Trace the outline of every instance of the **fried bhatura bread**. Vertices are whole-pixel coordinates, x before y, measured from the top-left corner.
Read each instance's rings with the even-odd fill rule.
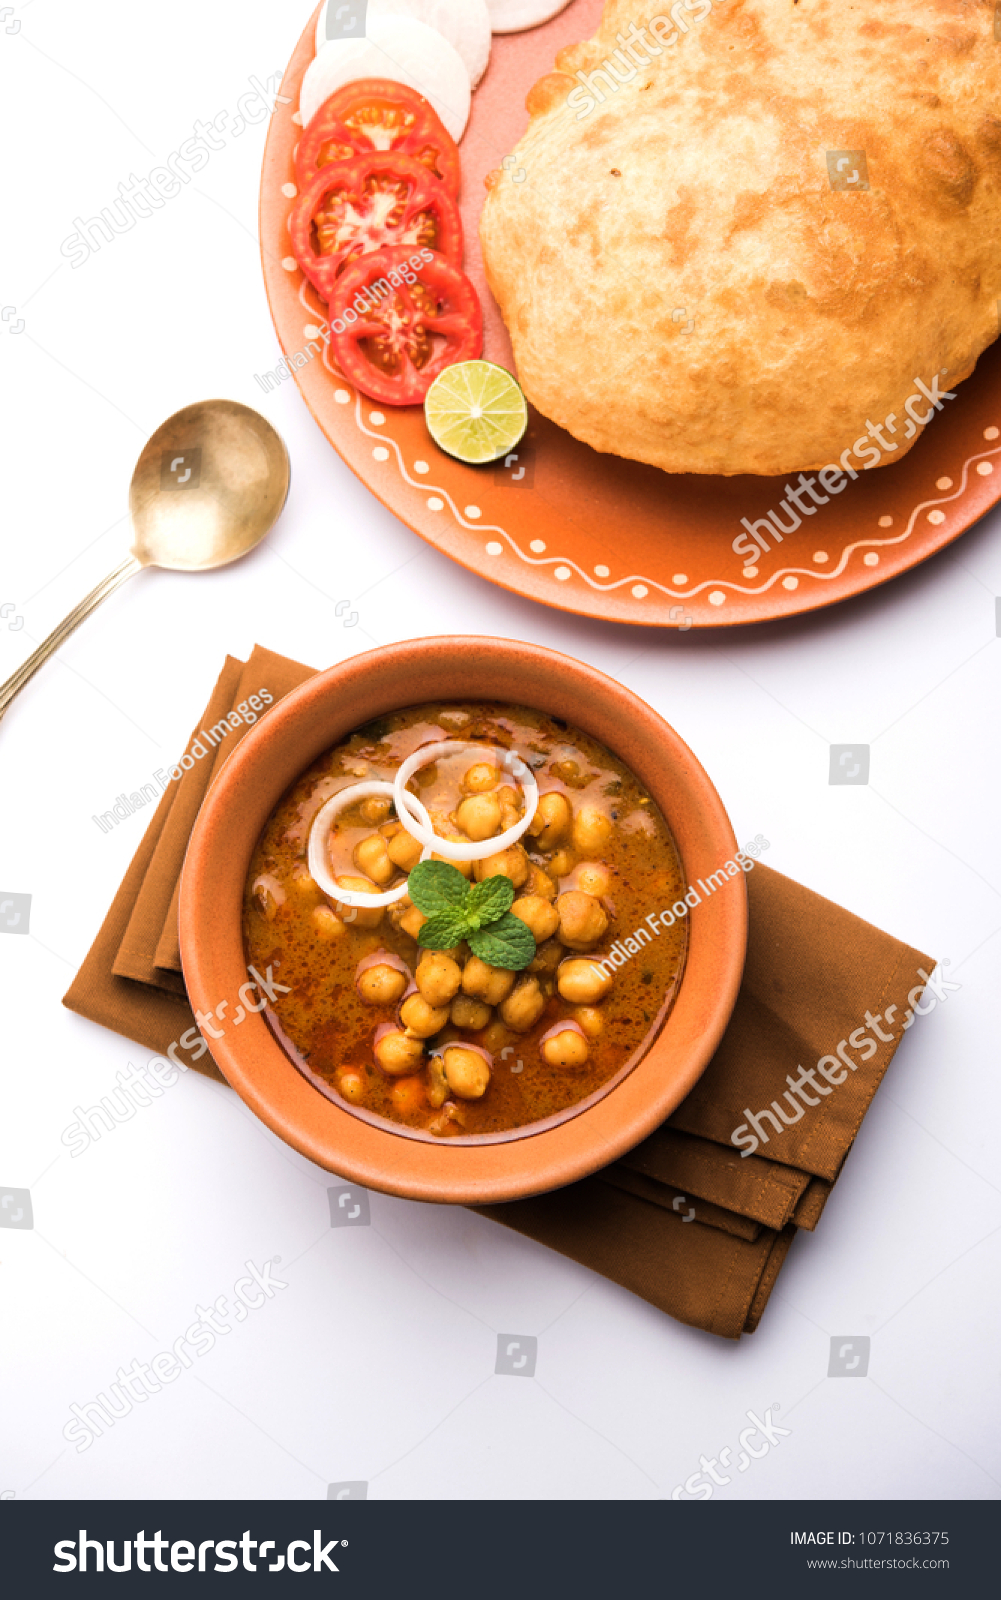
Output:
[[[952,392],[999,330],[1001,286],[1001,41],[996,41],[993,0],[676,0],[607,0],[597,37],[565,50],[528,96],[529,128],[509,161],[491,177],[480,229],[489,281],[511,336],[520,382],[538,410],[590,446],[676,472],[769,475],[824,467],[885,423],[880,466],[901,460],[937,409],[916,395],[915,383]]]

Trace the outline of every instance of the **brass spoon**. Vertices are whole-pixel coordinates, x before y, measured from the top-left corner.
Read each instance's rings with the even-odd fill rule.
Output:
[[[0,717],[31,677],[95,608],[127,579],[147,565],[186,571],[204,571],[237,560],[255,547],[269,532],[285,504],[290,480],[290,463],[284,444],[270,424],[252,408],[230,400],[211,400],[188,406],[167,419],[147,442],[135,467],[129,491],[130,513],[135,536],[131,554],[72,611],[0,688]]]

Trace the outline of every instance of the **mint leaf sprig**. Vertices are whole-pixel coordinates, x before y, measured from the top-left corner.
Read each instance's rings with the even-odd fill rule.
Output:
[[[489,965],[515,971],[523,970],[536,955],[536,942],[528,926],[509,911],[515,897],[514,886],[506,876],[496,875],[471,885],[456,868],[447,862],[429,860],[415,865],[408,878],[408,891],[411,901],[429,919],[419,930],[418,943],[422,948],[436,950],[451,949],[465,939],[474,954]]]

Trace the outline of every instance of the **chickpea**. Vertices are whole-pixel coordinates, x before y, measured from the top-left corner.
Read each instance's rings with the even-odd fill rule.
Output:
[[[428,1100],[433,1109],[440,1109],[448,1095],[448,1087],[441,1056],[435,1055],[428,1060]]]
[[[356,929],[376,927],[382,922],[385,907],[355,907],[335,901],[335,907],[343,922]],[[369,879],[343,875],[335,880],[338,885],[346,889],[369,894],[373,892],[373,884]]]
[[[557,885],[547,872],[533,862],[530,866],[528,878],[524,887],[527,894],[538,896],[550,901],[555,899],[557,894]]]
[[[500,875],[508,877],[516,888],[522,887],[528,878],[530,863],[527,855],[521,844],[515,844],[507,849],[473,863],[476,880],[481,881],[491,876]]]
[[[497,790],[496,796],[500,804],[501,812],[501,826],[504,831],[516,825],[523,813],[523,808],[519,801],[518,792],[510,785],[506,785]]]
[[[553,974],[565,956],[565,949],[558,939],[552,939],[538,946],[536,954],[526,970],[535,973]]]
[[[511,994],[499,1007],[500,1015],[505,1024],[517,1032],[527,1032],[533,1027],[545,1008],[546,1000],[536,977],[525,977],[520,979]]]
[[[453,1025],[468,1032],[477,1032],[487,1027],[492,1016],[492,1008],[483,1001],[464,994],[458,994],[451,1003],[450,1018]]]
[[[503,1049],[511,1040],[511,1033],[501,1021],[495,1019],[487,1027],[483,1036],[483,1045],[491,1054],[495,1055]]]
[[[611,975],[603,971],[596,961],[588,959],[571,959],[563,963],[558,970],[557,985],[560,995],[571,1004],[591,1005],[605,996],[611,988],[613,980]]]
[[[579,1067],[585,1064],[589,1056],[589,1050],[587,1040],[573,1028],[566,1028],[545,1041],[541,1048],[541,1054],[548,1065],[560,1067]]]
[[[352,858],[356,867],[364,874],[380,887],[385,887],[394,875],[394,865],[389,856],[385,840],[379,834],[374,834],[359,842],[354,849]]]
[[[420,1039],[409,1037],[404,1032],[396,1031],[385,1034],[374,1047],[375,1058],[384,1072],[391,1076],[403,1076],[419,1069],[423,1056],[423,1043]]]
[[[409,1036],[419,1039],[427,1038],[438,1032],[449,1019],[448,1007],[432,1007],[424,998],[422,994],[417,993],[409,996],[404,1002],[400,1011],[400,1018]]]
[[[405,1115],[412,1115],[420,1111],[427,1104],[427,1096],[422,1078],[418,1076],[398,1078],[391,1088],[391,1100],[394,1110]]]
[[[541,896],[531,894],[516,899],[511,906],[511,913],[523,921],[532,933],[538,944],[552,937],[560,924],[560,915],[556,907]]]
[[[569,836],[573,819],[572,807],[567,797],[558,791],[549,791],[540,797],[535,815],[527,831],[536,839],[541,850],[548,851],[560,844]]]
[[[573,843],[578,852],[589,857],[600,856],[612,834],[613,826],[611,819],[603,812],[593,805],[586,805],[579,809],[574,820],[573,831]]]
[[[595,1007],[587,1006],[577,1006],[574,1011],[574,1017],[588,1038],[596,1038],[601,1034],[604,1024],[604,1019],[600,1010]]]
[[[490,1079],[490,1068],[485,1058],[475,1051],[466,1048],[451,1046],[444,1051],[444,1069],[446,1080],[452,1092],[462,1099],[478,1099],[486,1092]]]
[[[416,940],[421,928],[428,919],[417,907],[411,904],[400,918],[399,925],[402,931]]]
[[[592,896],[578,889],[565,892],[558,897],[556,908],[559,914],[560,936],[562,942],[572,949],[587,949],[602,937],[608,926],[608,918],[599,901]]]
[[[420,993],[430,1006],[439,1007],[448,1005],[458,992],[461,983],[462,971],[457,962],[445,952],[427,952],[420,960],[415,975]]]
[[[548,865],[549,874],[557,879],[567,876],[573,871],[576,864],[576,858],[572,851],[561,847],[550,858]]]
[[[339,1076],[337,1080],[338,1089],[344,1098],[353,1104],[359,1104],[364,1101],[366,1092],[366,1082],[363,1073],[356,1069],[346,1069]]]
[[[372,826],[384,823],[392,810],[393,802],[389,796],[369,796],[361,802],[360,813],[364,821]]]
[[[611,887],[612,877],[610,870],[604,863],[586,862],[580,865],[577,877],[577,888],[583,892],[598,899],[608,894]]]
[[[369,966],[359,976],[356,984],[360,997],[365,1004],[375,1006],[386,1006],[394,1004],[400,999],[407,986],[407,976],[389,964],[382,963]]]
[[[485,762],[473,764],[466,772],[462,780],[462,786],[467,794],[482,794],[495,788],[499,782],[500,772],[496,766]]]
[[[317,937],[324,942],[330,943],[344,936],[348,931],[345,925],[326,904],[315,907],[311,916],[314,931]]]
[[[470,840],[477,842],[488,839],[498,832],[501,820],[501,806],[495,794],[484,794],[469,797],[463,800],[458,807],[456,814],[456,821],[459,827]]]
[[[509,970],[491,966],[473,955],[467,963],[462,973],[462,990],[465,995],[484,1000],[488,1005],[496,1005],[507,998],[514,986],[515,974]]]
[[[404,872],[409,872],[419,861],[422,851],[420,843],[401,827],[390,839],[386,847],[388,857],[392,864]]]

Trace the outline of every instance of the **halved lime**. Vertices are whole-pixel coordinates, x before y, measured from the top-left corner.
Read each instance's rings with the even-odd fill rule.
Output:
[[[525,397],[515,378],[503,367],[484,360],[470,360],[451,365],[442,372],[429,389],[424,402],[426,422],[432,438],[448,454],[467,464],[489,463],[505,457],[524,436],[528,423],[528,412]]]

